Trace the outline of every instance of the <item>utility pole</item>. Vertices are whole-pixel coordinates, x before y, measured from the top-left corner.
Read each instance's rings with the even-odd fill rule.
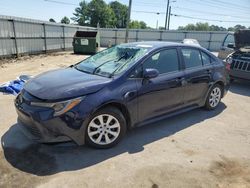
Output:
[[[127,16],[126,30],[125,39],[126,44],[128,41],[129,28],[130,18],[131,12],[132,0],[129,0],[129,4]]]
[[[167,26],[167,30],[169,30],[170,23],[171,13],[171,5],[169,8],[168,22]]]
[[[169,6],[170,0],[167,0],[167,5],[166,14],[165,23],[165,27],[164,27],[166,31],[167,27],[167,24],[169,11]]]
[[[157,20],[156,25],[156,29],[158,29],[158,15],[161,13],[157,12],[156,15],[157,13]]]

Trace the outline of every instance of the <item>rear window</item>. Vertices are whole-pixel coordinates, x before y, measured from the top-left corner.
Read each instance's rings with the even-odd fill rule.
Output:
[[[184,59],[185,65],[187,69],[190,68],[198,67],[202,66],[202,58],[199,50],[193,49],[185,48],[181,50],[182,52],[183,57]]]
[[[209,65],[211,63],[211,59],[210,56],[203,52],[201,52],[202,59],[203,63],[203,65]]]

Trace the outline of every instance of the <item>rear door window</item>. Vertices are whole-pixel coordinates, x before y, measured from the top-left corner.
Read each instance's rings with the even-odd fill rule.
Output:
[[[181,49],[181,50],[183,57],[185,65],[186,68],[188,69],[197,67],[201,67],[202,65],[202,58],[199,50],[194,49],[190,48],[185,48]]]

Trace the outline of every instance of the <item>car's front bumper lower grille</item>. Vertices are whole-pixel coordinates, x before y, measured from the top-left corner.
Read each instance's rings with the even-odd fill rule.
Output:
[[[42,137],[42,135],[40,131],[37,127],[33,125],[28,125],[30,126],[26,126],[26,129],[34,136],[38,139],[41,139]]]

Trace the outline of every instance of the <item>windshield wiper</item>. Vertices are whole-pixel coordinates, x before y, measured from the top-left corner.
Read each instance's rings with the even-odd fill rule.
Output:
[[[115,61],[113,60],[109,60],[105,62],[96,67],[93,71],[92,74],[96,74],[97,70],[102,66],[107,63],[111,61]]]
[[[111,73],[109,77],[111,78],[118,69],[123,67],[130,62],[128,61],[126,63],[118,67]],[[127,59],[128,60],[132,58],[135,56],[132,56]]]
[[[74,68],[79,71],[82,72],[90,74],[91,74],[93,73],[82,69],[80,69],[76,66],[78,65],[72,65],[69,67]]]
[[[103,63],[94,69],[93,74],[96,74],[97,70],[102,66],[107,63],[112,61],[117,62],[118,62],[124,58],[126,58],[128,55],[128,53],[125,53],[125,54],[121,56],[121,57],[116,60],[115,59],[107,61]],[[130,56],[128,59],[132,58],[134,56]],[[114,70],[116,71],[120,66],[116,69]],[[112,73],[109,74],[112,75]]]

